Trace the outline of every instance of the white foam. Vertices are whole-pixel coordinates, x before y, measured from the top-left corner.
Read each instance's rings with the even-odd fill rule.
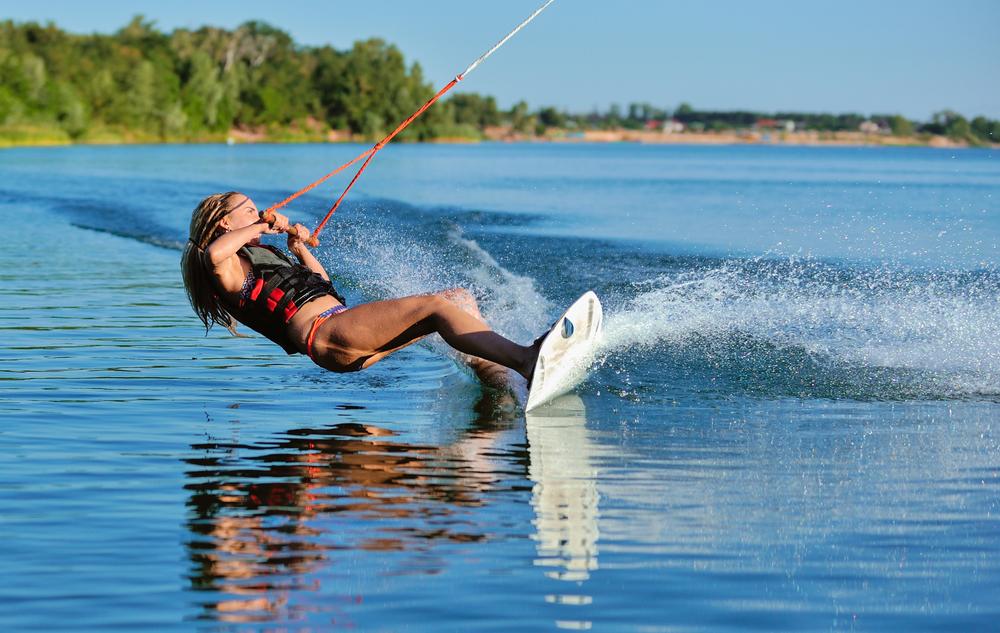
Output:
[[[531,340],[548,326],[552,305],[540,292],[533,279],[508,270],[474,240],[463,235],[460,228],[451,225],[444,233],[445,245],[439,239],[428,243],[411,234],[378,226],[366,226],[357,237],[350,238],[351,243],[344,248],[338,263],[341,267],[346,263],[353,272],[364,294],[373,299],[385,299],[434,292],[454,287],[464,287],[476,296],[483,316],[493,329],[513,340],[523,343]]]
[[[748,339],[775,349],[790,348],[834,364],[927,372],[935,384],[927,389],[970,394],[1000,394],[1000,288],[995,279],[980,281],[954,274],[917,274],[895,269],[851,271],[794,259],[785,261],[737,260],[712,268],[667,274],[634,285],[619,306],[608,305],[602,356],[606,359],[644,351],[656,356],[666,346],[704,356],[729,349],[746,356],[747,371],[754,371],[755,363],[774,361],[753,357],[757,352],[745,345]],[[528,342],[548,325],[555,307],[542,295],[535,280],[508,270],[477,242],[452,225],[412,232],[393,225],[360,225],[337,252],[337,268],[346,264],[366,297],[378,299],[433,292],[456,286],[468,288],[477,298],[484,317],[496,331],[518,342]],[[859,371],[857,381],[871,379]],[[850,374],[837,379],[851,382]]]
[[[623,350],[648,349],[664,345],[683,346],[694,340],[718,343],[748,337],[779,347],[794,347],[834,361],[867,366],[916,370],[947,375],[950,386],[963,392],[1000,393],[1000,288],[964,285],[947,276],[907,276],[901,272],[879,271],[864,274],[847,282],[808,265],[750,266],[738,262],[707,270],[666,275],[636,286],[636,294],[608,315],[604,351],[610,355]]]
[[[488,289],[489,293],[480,308],[492,327],[502,334],[521,340],[531,340],[546,329],[553,306],[539,291],[532,278],[515,274],[504,267],[475,241],[464,236],[459,228],[455,227],[449,234],[449,240],[466,249],[478,265],[466,271],[476,288]]]

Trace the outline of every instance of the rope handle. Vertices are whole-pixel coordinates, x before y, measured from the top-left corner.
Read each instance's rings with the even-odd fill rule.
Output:
[[[263,211],[260,218],[272,226],[276,220],[276,217],[274,213],[270,211]],[[311,235],[311,236],[302,240],[313,248],[319,245],[319,241],[315,235]],[[293,226],[290,226],[285,232],[291,235],[293,235],[302,239],[299,235],[299,231]]]

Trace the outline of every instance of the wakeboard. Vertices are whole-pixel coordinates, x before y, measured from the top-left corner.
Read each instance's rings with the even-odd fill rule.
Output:
[[[603,309],[600,301],[594,291],[587,291],[570,306],[544,337],[535,366],[525,408],[526,412],[536,408],[573,389],[586,378],[603,331]]]

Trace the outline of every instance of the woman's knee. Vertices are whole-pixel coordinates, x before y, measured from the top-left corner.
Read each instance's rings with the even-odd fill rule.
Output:
[[[447,291],[426,296],[418,311],[418,315],[425,318],[430,317],[438,317],[443,313],[450,309],[454,309],[456,302],[445,294]]]
[[[443,291],[438,294],[458,304],[471,304],[475,305],[476,300],[473,294],[465,288],[461,287],[454,287]]]
[[[467,289],[460,287],[456,287],[443,291],[437,295],[443,297],[453,305],[478,318],[480,317],[479,307],[474,295]]]

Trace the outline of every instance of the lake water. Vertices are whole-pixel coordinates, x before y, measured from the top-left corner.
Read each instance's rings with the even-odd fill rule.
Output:
[[[777,630],[950,631],[997,630],[1000,606],[1000,160],[991,150],[485,144],[470,146],[392,146],[382,151],[322,236],[318,253],[352,303],[461,285],[472,288],[496,329],[523,343],[535,338],[578,293],[593,287],[606,302],[606,339],[592,377],[573,394],[534,414],[499,409],[437,343],[412,347],[360,374],[330,374],[260,338],[204,332],[186,302],[177,264],[192,207],[208,193],[239,188],[265,207],[361,151],[356,145],[19,148],[0,152],[0,203],[8,235],[0,259],[4,301],[0,305],[0,502],[0,626],[3,630],[424,631],[585,629],[636,632]],[[294,203],[289,215],[312,227],[345,183],[346,176]]]

